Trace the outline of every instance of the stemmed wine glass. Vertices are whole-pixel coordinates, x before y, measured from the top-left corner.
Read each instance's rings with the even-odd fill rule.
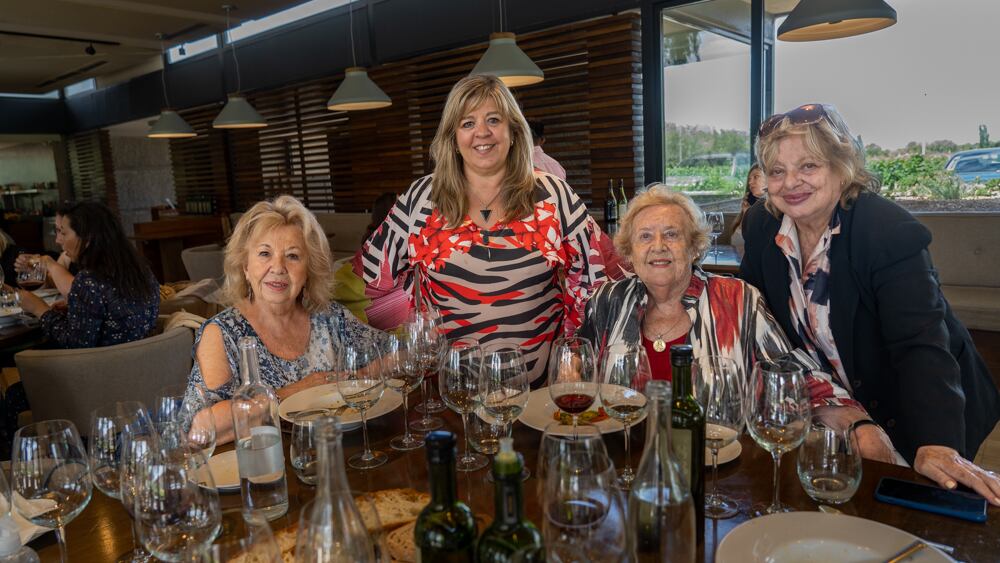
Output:
[[[743,378],[734,360],[728,357],[711,355],[694,359],[692,366],[693,386],[697,398],[704,410],[706,423],[706,445],[712,453],[712,482],[710,492],[705,495],[705,515],[710,518],[721,519],[732,517],[738,513],[738,503],[732,498],[717,493],[717,470],[719,450],[735,441],[742,432],[744,423],[744,391]]]
[[[463,424],[463,433],[466,439],[465,452],[456,460],[456,469],[460,471],[474,471],[485,467],[489,462],[485,456],[470,451],[470,441],[468,421],[470,414],[474,412],[479,404],[480,395],[479,384],[479,375],[482,362],[482,350],[477,341],[461,339],[452,342],[446,351],[438,376],[439,392],[446,405],[461,416]]]
[[[337,380],[337,387],[346,405],[359,411],[362,419],[364,451],[351,456],[347,461],[350,466],[359,469],[370,469],[383,465],[388,459],[384,452],[371,450],[368,437],[366,412],[380,400],[384,392],[385,386],[382,363],[376,346],[366,340],[344,344],[343,372]]]
[[[168,445],[157,449],[144,456],[138,465],[135,479],[134,516],[140,539],[145,547],[158,559],[164,561],[189,561],[199,559],[220,533],[222,520],[219,495],[207,462],[202,450],[183,440],[183,436],[176,436],[161,442]],[[177,426],[172,426],[169,432],[181,432]]]
[[[411,434],[408,419],[408,395],[420,385],[423,379],[423,372],[419,367],[417,358],[418,354],[414,349],[420,345],[408,331],[402,330],[388,335],[384,359],[385,363],[384,381],[386,386],[400,393],[403,400],[403,410],[404,434],[391,439],[390,445],[393,449],[404,451],[416,449],[423,446],[422,436]]]
[[[792,508],[782,505],[779,498],[780,461],[783,454],[798,447],[804,439],[811,415],[808,389],[802,367],[786,358],[773,361],[761,360],[755,364],[747,395],[746,411],[746,424],[751,435],[760,446],[771,453],[774,461],[773,496],[771,504],[765,507],[761,504],[754,506],[753,516],[794,511]]]
[[[577,430],[579,415],[587,410],[593,403],[598,393],[598,384],[595,378],[595,357],[593,348],[589,340],[579,337],[560,337],[554,343],[550,352],[549,369],[549,393],[555,405],[561,410],[572,416],[574,436]]]
[[[716,243],[717,239],[724,231],[725,224],[723,212],[707,212],[706,217],[711,229],[711,239],[712,245],[708,255],[715,257],[721,254]]]
[[[162,437],[168,426],[173,425],[184,432],[174,434],[184,437],[189,443],[202,450],[206,458],[210,458],[214,452],[216,444],[216,425],[210,402],[203,388],[199,385],[169,385],[160,389],[152,414],[153,423]]]
[[[140,403],[135,402],[134,407],[127,412],[127,422],[123,425],[121,452],[119,468],[119,498],[132,522],[131,528],[133,544],[133,549],[118,559],[119,563],[144,563],[152,560],[152,556],[147,552],[140,541],[134,514],[135,498],[139,469],[145,458],[158,449],[160,444],[159,435],[146,408]]]
[[[439,391],[434,380],[438,373],[432,369],[425,373],[424,385],[427,387],[421,390],[428,392],[423,401],[416,406],[414,410],[422,414],[444,412],[447,408],[440,398],[435,398],[435,391]],[[443,348],[446,343],[443,331],[441,329],[441,318],[439,312],[435,309],[431,307],[424,311],[418,312],[414,311],[412,315],[414,319],[419,317],[428,322],[436,329],[436,336],[439,340],[436,344],[439,348]]]
[[[141,422],[150,424],[149,414],[139,401],[124,401],[102,406],[92,412],[88,448],[89,459],[93,483],[99,490],[108,496],[117,500],[121,498],[120,483],[120,475],[126,427]]]
[[[507,436],[512,438],[512,424],[520,416],[528,401],[530,394],[530,385],[522,351],[518,346],[495,343],[484,346],[479,386],[480,400],[485,412],[507,427]],[[526,479],[531,473],[525,467],[522,472],[522,479]]]
[[[437,317],[433,314],[428,312],[415,312],[411,320],[403,327],[417,345],[412,349],[415,353],[416,366],[422,373],[421,391],[423,409],[419,404],[415,410],[422,413],[422,418],[410,422],[410,427],[419,432],[428,432],[442,427],[443,421],[440,417],[431,416],[430,412],[441,412],[443,408],[435,411],[428,407],[431,391],[434,387],[433,379],[436,375],[443,350],[447,346],[447,342],[440,330]]]
[[[92,496],[92,486],[87,455],[76,427],[69,420],[49,420],[28,425],[19,429],[14,436],[11,469],[11,491],[19,494],[26,500],[38,500],[49,504],[51,509],[40,514],[22,512],[22,516],[34,524],[55,529],[62,562],[67,561],[65,526],[84,510]]]
[[[608,414],[624,425],[625,466],[620,472],[616,482],[617,486],[625,490],[630,489],[635,476],[631,463],[630,450],[630,426],[645,414],[647,400],[643,392],[647,382],[652,379],[650,364],[644,348],[636,344],[620,343],[606,346],[601,355],[599,365],[601,401]]]

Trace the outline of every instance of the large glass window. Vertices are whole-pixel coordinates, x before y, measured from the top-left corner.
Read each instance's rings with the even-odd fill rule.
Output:
[[[663,84],[663,102],[664,183],[687,193],[700,200],[724,199],[740,192],[750,163],[749,108],[750,85],[749,4],[738,0],[712,0],[681,7],[664,9],[661,13]]]
[[[883,194],[896,199],[912,210],[1000,210],[1000,167],[990,151],[973,152],[1000,146],[1000,74],[997,70],[996,25],[1000,18],[1000,3],[977,0],[896,0],[891,2],[898,14],[898,23],[881,31],[854,37],[807,43],[775,41],[774,109],[781,112],[805,103],[820,102],[835,105],[866,146],[869,166],[882,176]]]

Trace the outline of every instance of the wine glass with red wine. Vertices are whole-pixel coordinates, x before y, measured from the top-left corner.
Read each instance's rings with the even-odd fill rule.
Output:
[[[39,258],[30,263],[28,268],[17,273],[17,282],[20,287],[28,291],[32,291],[41,287],[46,282],[46,270],[44,262]]]
[[[549,393],[554,403],[560,410],[572,416],[574,435],[576,434],[579,416],[592,406],[598,393],[598,383],[595,378],[595,352],[589,340],[579,337],[561,337],[555,341],[550,352],[549,371]]]

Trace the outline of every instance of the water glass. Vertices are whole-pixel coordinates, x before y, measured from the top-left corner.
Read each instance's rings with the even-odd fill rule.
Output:
[[[862,476],[862,461],[856,437],[849,428],[836,428],[825,424],[815,416],[798,453],[797,468],[799,479],[806,493],[817,503],[842,504],[850,500],[857,490]]]
[[[467,437],[472,448],[477,452],[485,456],[494,456],[499,450],[499,439],[507,435],[507,425],[492,416],[480,404],[469,418],[467,430]]]
[[[0,307],[7,309],[11,309],[20,306],[20,294],[12,288],[6,285],[0,285]]]
[[[142,459],[137,472],[134,505],[134,515],[141,542],[156,558],[165,561],[184,561],[197,560],[215,540],[221,529],[221,512],[219,495],[206,459],[200,449],[190,444],[181,443],[158,449]]]
[[[34,524],[55,529],[62,562],[67,561],[65,526],[84,510],[92,497],[92,483],[89,470],[88,456],[78,432],[72,422],[65,420],[50,420],[27,425],[17,430],[13,441],[11,471],[11,491],[19,494],[28,501],[36,500],[52,504],[52,509],[40,514],[21,513],[27,520]]]
[[[313,409],[299,412],[293,417],[292,424],[291,440],[289,448],[290,462],[299,481],[307,485],[314,486],[318,480],[317,470],[318,454],[316,436],[316,423],[328,413],[327,409]]]
[[[755,505],[752,512],[753,516],[795,511],[780,503],[779,493],[780,463],[783,454],[798,447],[804,439],[811,417],[809,394],[804,374],[799,365],[787,359],[780,359],[775,361],[761,360],[755,364],[747,395],[746,408],[746,423],[750,434],[759,445],[772,454],[774,465],[772,502],[767,507],[761,504]]]

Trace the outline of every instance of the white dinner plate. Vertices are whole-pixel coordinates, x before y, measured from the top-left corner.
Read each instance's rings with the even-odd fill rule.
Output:
[[[919,538],[902,530],[874,521],[846,515],[804,511],[769,515],[746,521],[728,533],[717,547],[715,563],[741,563],[748,562],[785,563],[837,562],[842,563],[874,563],[886,560]],[[951,558],[929,545],[908,559],[908,563],[943,563],[954,562]]]
[[[237,454],[235,449],[212,456],[209,460],[208,464],[214,481],[216,486],[220,491],[229,492],[239,491],[240,487],[240,481],[238,467]]]
[[[546,431],[547,427],[550,434],[561,436],[573,436],[573,429],[571,424],[556,424],[553,415],[558,409],[552,401],[547,387],[531,391],[526,407],[518,419],[523,424],[540,431]],[[623,424],[611,417],[596,424],[602,434],[606,434],[623,431]],[[597,410],[602,404],[599,395],[589,410]],[[645,413],[635,422],[637,423],[645,418]]]
[[[717,463],[721,466],[721,465],[737,459],[740,455],[742,451],[742,447],[740,442],[737,440],[719,450]],[[711,468],[712,462],[712,456],[711,451],[707,447],[705,450],[705,465]]]
[[[284,421],[292,422],[292,418],[287,413],[319,408],[335,409],[344,405],[336,384],[332,383],[318,386],[303,390],[287,398],[279,404],[279,415]],[[368,420],[380,417],[393,411],[402,405],[402,396],[397,392],[390,389],[385,389],[383,396],[365,415]],[[352,430],[361,427],[361,414],[354,409],[350,409],[339,416],[342,430]]]

